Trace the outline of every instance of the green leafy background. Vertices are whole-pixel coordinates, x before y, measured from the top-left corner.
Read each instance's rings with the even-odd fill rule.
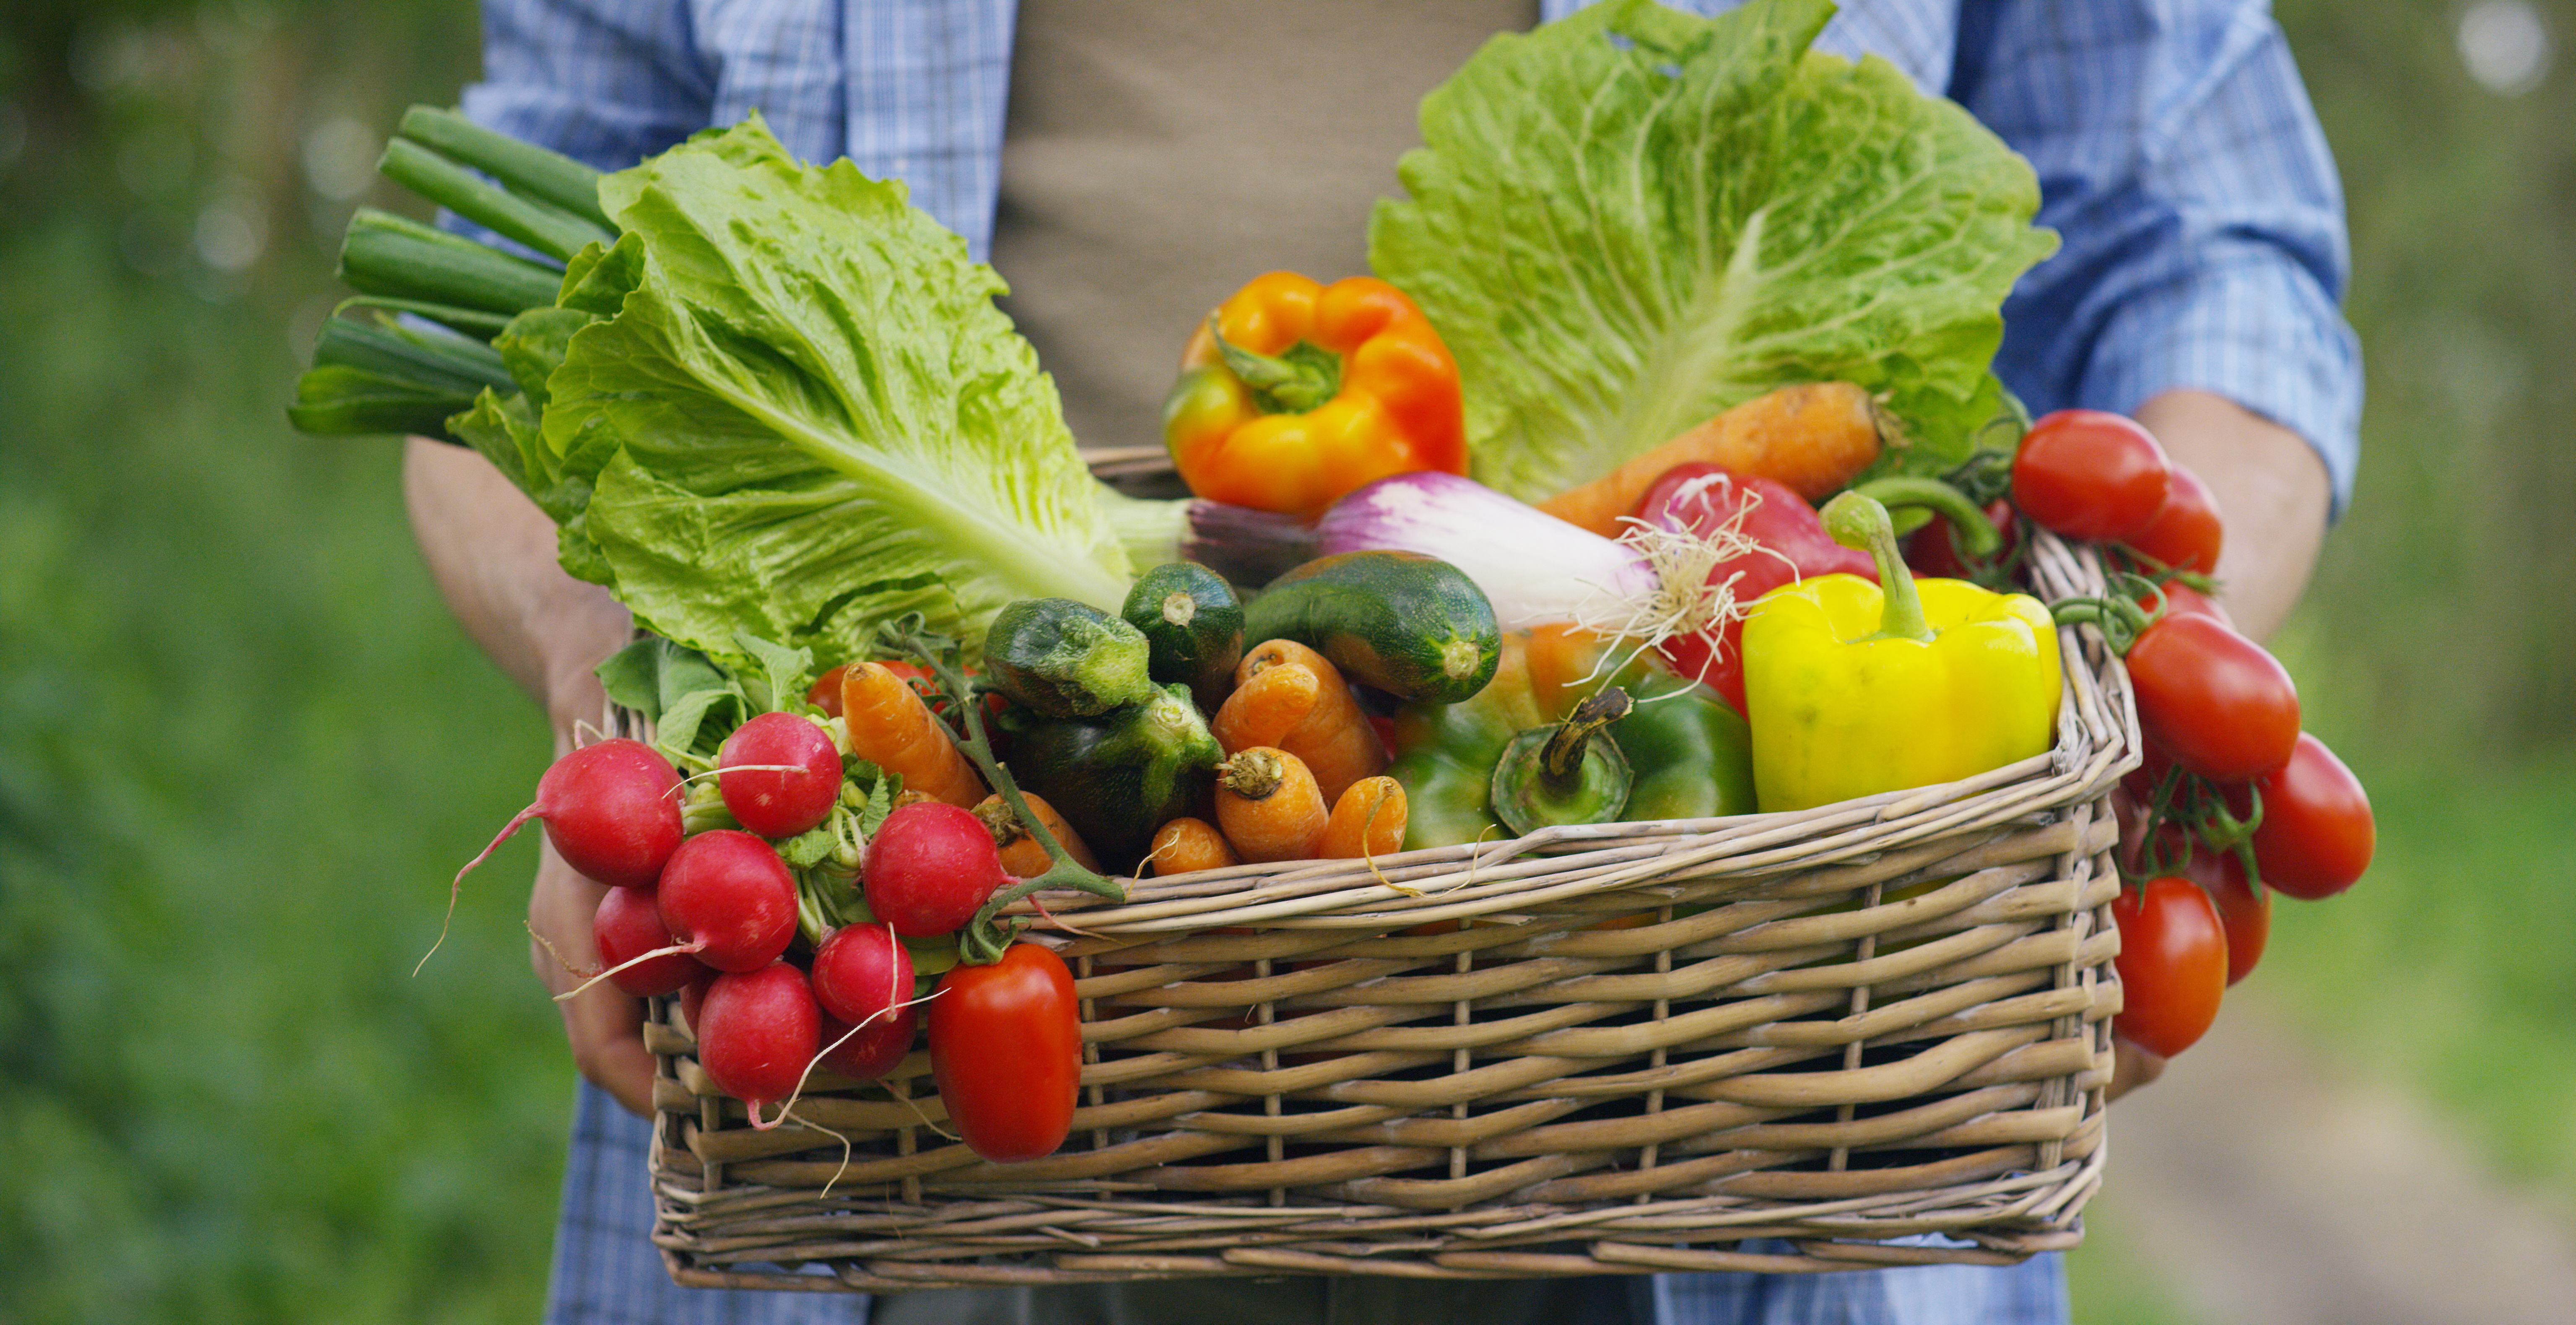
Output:
[[[442,1],[22,0],[0,36],[0,924],[0,1321],[529,1322],[541,1302],[572,1084],[554,1015],[528,973],[520,924],[533,846],[515,842],[469,883],[449,942],[416,980],[407,971],[436,934],[448,874],[526,799],[548,751],[540,716],[457,634],[408,541],[392,444],[298,437],[280,419],[314,327],[334,294],[329,250],[354,200],[327,196],[315,131],[343,116],[380,131],[411,100],[446,101],[474,73],[472,8]],[[2576,1196],[2576,824],[2576,605],[2563,586],[2576,544],[2576,214],[2576,4],[2542,5],[2560,40],[2560,68],[2528,95],[2497,97],[2462,73],[2450,3],[2279,3],[2351,193],[2358,278],[2350,306],[2371,362],[2368,464],[2309,601],[2281,641],[2318,728],[2369,779],[2386,830],[2380,865],[2343,901],[2282,910],[2267,963],[2243,992],[2290,1016],[2339,1061],[2410,1090],[2502,1171],[2563,1203]],[[2137,1259],[2109,1220],[2077,1260],[2077,1319],[2172,1323],[2171,1267]],[[196,230],[248,203],[266,240],[246,268],[206,263]]]

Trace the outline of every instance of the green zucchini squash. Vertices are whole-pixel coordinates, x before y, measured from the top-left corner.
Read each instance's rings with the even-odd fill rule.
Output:
[[[1493,678],[1499,657],[1501,632],[1489,600],[1463,572],[1438,558],[1406,551],[1377,550],[1342,553],[1317,559],[1284,574],[1247,607],[1245,640],[1255,644],[1273,639],[1292,639],[1321,653],[1350,678],[1412,702],[1453,703],[1473,697]]]
[[[1140,578],[1123,604],[1121,616],[1144,635],[1150,647],[1148,670],[1155,683],[1188,685],[1202,708],[1211,712],[1221,702],[1243,651],[1244,610],[1224,578],[1196,562],[1180,561],[1157,566]]]

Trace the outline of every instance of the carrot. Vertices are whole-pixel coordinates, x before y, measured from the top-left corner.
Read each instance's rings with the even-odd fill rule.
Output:
[[[1787,485],[1811,501],[1819,501],[1844,487],[1881,452],[1880,413],[1868,392],[1848,382],[1823,382],[1783,387],[1734,407],[1619,466],[1609,474],[1538,504],[1540,510],[1607,537],[1617,537],[1650,487],[1672,466],[1695,461],[1714,463],[1739,476],[1769,478]]]
[[[1356,782],[1336,800],[1317,854],[1320,859],[1365,858],[1401,850],[1408,816],[1405,792],[1395,779],[1381,775]]]
[[[1248,650],[1235,671],[1238,686],[1248,686],[1267,671],[1293,664],[1312,672],[1317,682],[1317,698],[1304,717],[1274,739],[1261,741],[1247,725],[1242,745],[1227,742],[1223,731],[1217,733],[1229,754],[1254,745],[1270,745],[1297,756],[1311,772],[1328,804],[1335,802],[1352,783],[1383,772],[1389,761],[1386,747],[1360,709],[1340,671],[1319,653],[1295,641],[1280,639],[1263,642]]]
[[[1225,867],[1239,863],[1235,853],[1217,828],[1203,820],[1191,817],[1180,817],[1167,822],[1156,834],[1146,860],[1157,877]]]
[[[1235,754],[1219,766],[1216,786],[1217,818],[1226,838],[1242,859],[1260,862],[1313,858],[1329,821],[1324,800],[1309,769],[1295,755],[1274,747],[1255,746]]]
[[[854,754],[903,779],[905,789],[923,791],[950,805],[969,808],[987,793],[983,783],[939,719],[904,680],[878,662],[854,663],[843,676],[842,698],[849,743]]]
[[[1322,695],[1322,682],[1313,670],[1293,661],[1268,667],[1236,687],[1211,719],[1211,730],[1228,754],[1257,745],[1279,745],[1311,714]]]
[[[1004,869],[1013,876],[1027,878],[1044,873],[1054,863],[1042,844],[1014,817],[1003,797],[997,793],[974,805],[973,812],[992,834]],[[1071,825],[1038,794],[1022,792],[1030,811],[1078,864],[1097,872],[1099,861]]]

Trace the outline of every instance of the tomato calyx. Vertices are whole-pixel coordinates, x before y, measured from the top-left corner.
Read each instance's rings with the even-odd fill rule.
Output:
[[[2152,763],[2138,772],[2150,775],[2143,783],[2124,780],[2124,787],[2137,803],[2140,816],[2134,849],[2120,851],[2114,861],[2126,884],[2139,885],[2159,876],[2188,874],[2199,851],[2233,858],[2242,866],[2248,886],[2259,899],[2263,886],[2252,843],[2263,822],[2262,797],[2252,784],[2224,785],[2192,773],[2177,763],[2163,762],[2160,770]]]

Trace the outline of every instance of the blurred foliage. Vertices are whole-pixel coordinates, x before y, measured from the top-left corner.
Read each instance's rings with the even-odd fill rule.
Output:
[[[559,1178],[570,1072],[517,936],[530,847],[515,844],[468,884],[453,938],[416,981],[407,972],[437,930],[446,874],[516,807],[546,754],[538,716],[454,630],[408,545],[393,446],[294,437],[279,417],[300,357],[332,299],[331,247],[355,204],[408,205],[365,182],[380,131],[407,101],[449,101],[474,70],[472,9],[461,0],[17,0],[0,35],[0,474],[0,970],[0,1156],[21,1183],[0,1212],[0,1320],[526,1320],[537,1314]],[[2561,583],[2576,563],[2576,300],[2576,69],[2562,67],[2518,97],[2486,91],[2462,72],[2449,0],[2278,3],[2348,185],[2357,275],[2349,303],[2371,370],[2362,484],[2284,645],[2318,728],[2373,784],[2386,834],[2381,866],[2345,900],[2283,909],[2263,975],[2351,1053],[2381,1062],[2452,1103],[2517,1170],[2576,1191],[2576,1029],[2576,686],[2576,600]],[[2166,1314],[2112,1239],[2076,1270],[2145,1320]],[[2576,45],[2576,0],[2540,5],[2563,49]]]

